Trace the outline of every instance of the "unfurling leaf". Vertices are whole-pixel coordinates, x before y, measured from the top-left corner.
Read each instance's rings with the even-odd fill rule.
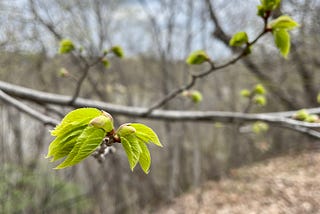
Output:
[[[200,92],[196,90],[187,90],[183,92],[182,95],[191,99],[192,101],[192,102],[196,103],[200,103],[201,102],[203,98],[201,92]]]
[[[94,127],[88,126],[87,126],[78,138],[76,143],[67,157],[62,163],[55,168],[56,169],[61,169],[67,167],[72,166],[78,163],[93,153],[96,149],[101,143],[106,134],[106,132],[102,129]]]
[[[266,91],[263,85],[261,84],[257,84],[254,89],[254,93],[257,94],[263,95],[267,92]]]
[[[104,66],[106,69],[110,68],[110,64],[109,60],[108,60],[105,58],[104,57],[101,61]]]
[[[273,30],[282,29],[287,30],[291,30],[297,27],[299,27],[299,24],[293,20],[290,16],[286,15],[283,15],[279,17],[271,22],[270,21],[269,27]]]
[[[256,134],[261,134],[259,133],[267,132],[269,129],[269,125],[267,123],[259,121],[255,122],[252,126],[252,131]]]
[[[311,123],[319,122],[319,116],[314,114],[311,114],[307,116],[307,118],[303,121]]]
[[[60,169],[74,165],[78,163],[82,160],[90,155],[100,144],[107,133],[112,131],[113,129],[112,117],[107,113],[94,108],[81,108],[70,112],[65,116],[61,122],[51,133],[52,135],[56,137],[51,143],[48,150],[47,158],[52,158],[51,161],[55,161],[65,157],[67,158],[60,164],[55,169]]]
[[[163,147],[156,133],[149,127],[143,124],[137,123],[131,123],[130,126],[136,129],[136,133],[135,133],[136,135],[140,142],[141,141],[145,143],[152,143],[160,147]]]
[[[248,89],[244,89],[240,91],[240,95],[243,97],[249,98],[251,95],[251,93]]]
[[[59,49],[59,53],[62,54],[68,53],[74,50],[75,48],[75,47],[72,41],[68,39],[64,39],[60,41]]]
[[[92,119],[89,123],[91,125],[97,128],[101,128],[105,130],[107,132],[105,133],[111,132],[114,128],[113,123],[113,119],[109,113],[103,112],[105,113],[101,115]]]
[[[117,57],[122,58],[124,57],[124,53],[123,49],[119,46],[113,46],[111,49],[111,50]]]
[[[278,8],[281,2],[281,0],[260,0],[261,4],[261,5],[258,6],[258,10],[257,15],[261,16],[263,17],[266,12],[269,12]]]
[[[253,99],[254,103],[261,106],[265,106],[267,103],[266,97],[262,95],[256,95]]]
[[[210,60],[210,59],[206,52],[202,50],[199,50],[192,52],[188,57],[186,60],[186,63],[192,65],[202,64],[203,63]]]
[[[286,58],[290,51],[291,42],[290,41],[290,36],[286,29],[279,29],[272,31],[272,32],[274,39],[274,41],[281,54],[284,58]]]
[[[242,46],[242,45],[247,43],[248,41],[248,37],[246,32],[239,32],[235,34],[234,34],[230,41],[229,40],[229,45],[232,46]]]
[[[309,114],[305,109],[300,109],[302,110],[297,111],[293,116],[294,119],[303,121],[307,119],[306,118],[310,115]]]

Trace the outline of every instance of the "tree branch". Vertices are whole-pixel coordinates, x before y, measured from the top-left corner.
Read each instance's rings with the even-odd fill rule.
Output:
[[[36,119],[42,122],[44,125],[55,126],[60,122],[48,116],[43,114],[36,110],[17,100],[13,98],[7,94],[0,90],[0,99],[10,105],[11,105],[22,112],[23,112]]]
[[[2,99],[11,104],[16,103],[16,100],[14,99],[7,95],[8,94],[15,97],[44,104],[53,104],[62,106],[77,107],[93,107],[107,111],[112,114],[128,116],[169,121],[217,122],[230,123],[240,123],[247,122],[262,121],[279,126],[307,134],[314,137],[320,136],[320,134],[316,131],[310,128],[320,128],[320,123],[309,123],[295,120],[290,118],[296,111],[279,112],[269,113],[251,114],[236,112],[210,111],[183,111],[161,110],[156,110],[147,115],[143,114],[148,110],[146,108],[117,105],[88,99],[78,98],[74,103],[70,104],[70,96],[61,95],[43,92],[23,87],[0,81],[0,89],[5,92],[0,94],[0,98]],[[56,124],[57,122],[46,116],[39,114],[40,113],[22,103],[22,106],[20,101],[19,104],[14,104],[18,109],[30,115],[46,124]],[[320,114],[320,108],[307,109],[308,113]],[[8,101],[7,97],[12,98]]]

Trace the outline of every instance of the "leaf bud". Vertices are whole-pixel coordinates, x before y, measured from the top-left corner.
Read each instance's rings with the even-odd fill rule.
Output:
[[[92,119],[88,124],[96,128],[100,128],[104,129],[107,133],[111,132],[114,129],[113,124],[113,120],[110,114],[103,112],[103,114],[99,116]],[[105,113],[107,114],[104,114]]]

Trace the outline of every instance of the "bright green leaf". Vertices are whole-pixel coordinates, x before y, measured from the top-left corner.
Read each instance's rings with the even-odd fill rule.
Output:
[[[68,39],[64,39],[60,41],[59,49],[59,53],[62,54],[68,53],[74,50],[75,48],[75,47],[72,41]]]
[[[83,125],[85,126],[76,126],[71,129],[67,132],[62,135],[59,135],[55,140],[51,142],[48,149],[48,153],[46,157],[47,158],[53,157],[51,161],[54,161],[66,156],[72,149],[76,143],[77,138],[80,136],[83,131],[87,126],[88,125]]]
[[[267,103],[266,97],[263,95],[256,95],[253,100],[255,104],[262,106],[265,106]]]
[[[139,161],[142,150],[137,139],[134,134],[124,137],[120,137],[121,141],[121,143],[127,155],[128,160],[130,167],[131,170],[133,171],[134,168],[138,162]]]
[[[247,98],[251,96],[251,92],[247,89],[244,89],[240,91],[240,95],[243,97],[246,97]]]
[[[162,144],[161,144],[157,135],[151,128],[143,124],[137,123],[132,123],[128,125],[131,126],[135,128],[136,129],[136,133],[135,134],[140,141],[147,143],[152,143],[158,146],[162,147]]]
[[[279,29],[277,30],[272,31],[273,37],[274,37],[274,41],[281,54],[284,58],[287,58],[288,53],[289,55],[291,43],[290,42],[290,36],[286,29]]]
[[[106,134],[106,133],[103,129],[97,128],[91,126],[87,126],[89,127],[85,128],[81,135],[78,137],[77,142],[67,157],[61,164],[56,167],[56,169],[61,169],[67,167],[72,166],[78,163],[87,157],[95,151],[96,149],[101,143]]]
[[[257,84],[254,89],[254,92],[257,94],[263,95],[267,92],[266,91],[263,85],[261,84]]]
[[[63,119],[60,124],[56,126],[54,130],[50,131],[53,136],[63,135],[61,134],[68,132],[71,128],[75,126],[86,125],[95,117],[102,115],[101,111],[95,108],[79,108],[68,113]]]
[[[290,16],[284,15],[281,16],[271,22],[270,23],[269,25],[272,30],[276,30],[280,29],[291,30],[299,26],[299,24],[293,20]]]
[[[242,45],[247,43],[248,41],[248,37],[246,32],[239,32],[235,34],[234,34],[229,43],[230,46],[242,46]]]
[[[111,50],[117,57],[122,58],[124,57],[124,53],[122,48],[119,46],[113,46],[111,49]]]
[[[319,121],[319,116],[315,114],[310,114],[310,116],[309,114],[305,120],[304,119],[305,122],[314,123]]]
[[[108,60],[105,58],[101,60],[102,63],[106,69],[110,68],[110,64],[109,60]]]
[[[141,152],[139,160],[139,164],[143,171],[147,174],[148,174],[150,169],[151,163],[151,158],[150,153],[145,143],[140,141],[139,144],[142,152]]]
[[[206,52],[202,50],[197,50],[199,51],[195,51],[191,53],[188,57],[186,61],[186,63],[192,65],[201,64],[205,62],[210,60],[210,59]]]
[[[309,115],[309,113],[304,109],[300,109],[300,110],[296,112],[293,116],[294,119],[299,120],[306,120],[306,119]]]

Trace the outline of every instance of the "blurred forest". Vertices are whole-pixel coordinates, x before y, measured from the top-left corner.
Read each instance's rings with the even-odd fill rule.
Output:
[[[253,38],[264,24],[256,15],[257,0],[238,1],[208,0],[197,1],[189,0],[93,0],[0,0],[0,80],[14,84],[43,91],[72,96],[82,71],[81,62],[70,55],[57,55],[59,41],[63,38],[69,38],[84,49],[87,59],[94,59],[106,48],[116,45],[122,45],[126,55],[125,59],[111,58],[111,67],[107,69],[99,63],[91,69],[81,88],[80,97],[128,106],[148,107],[188,80],[188,71],[198,72],[206,66],[187,66],[184,60],[192,50],[205,49],[215,62],[224,62],[238,52],[228,46],[229,39],[236,31],[246,31]],[[44,158],[51,139],[48,127],[0,101],[1,122],[0,127],[0,213],[141,213],[141,209],[149,213],[156,211],[158,206],[191,189],[197,187],[207,180],[218,180],[228,176],[230,169],[283,154],[295,154],[305,150],[316,149],[315,140],[303,134],[273,126],[265,133],[252,133],[249,124],[190,121],[186,122],[150,120],[119,115],[115,116],[117,125],[129,121],[144,122],[156,131],[165,148],[150,147],[152,158],[151,172],[146,176],[139,168],[131,172],[124,151],[117,145],[115,154],[110,154],[101,165],[91,156],[77,166],[62,170],[52,170],[54,165]],[[252,54],[234,65],[203,79],[194,87],[203,94],[203,102],[196,104],[180,95],[165,105],[164,109],[244,112],[248,101],[240,96],[240,90],[261,83],[266,87],[268,102],[265,107],[252,107],[251,113],[297,110],[303,108],[317,107],[317,95],[319,91],[320,47],[320,0],[288,0],[283,2],[274,15],[289,14],[302,26],[292,32],[292,49],[287,60],[282,59],[273,44],[271,36],[267,36],[254,46]],[[72,108],[29,101],[24,102],[39,111],[59,119]],[[58,76],[62,67],[71,74],[67,77]]]

